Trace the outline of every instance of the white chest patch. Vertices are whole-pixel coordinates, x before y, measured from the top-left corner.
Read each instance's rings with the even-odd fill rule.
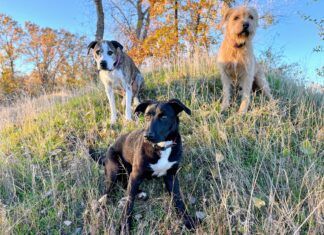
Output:
[[[106,71],[100,71],[100,79],[101,79],[103,83],[108,85],[110,83],[114,88],[121,87],[124,89],[126,88],[125,85],[125,78],[123,73],[120,69],[116,69],[110,72]]]
[[[154,164],[150,164],[151,169],[152,167],[153,173],[152,175],[155,176],[160,177],[166,174],[167,170],[169,170],[176,162],[177,161],[171,162],[168,159],[170,155],[172,148],[170,147],[163,151],[160,151],[160,159]],[[173,141],[164,141],[166,142],[162,142],[158,143],[158,146],[163,147],[167,146],[173,143],[171,142]]]

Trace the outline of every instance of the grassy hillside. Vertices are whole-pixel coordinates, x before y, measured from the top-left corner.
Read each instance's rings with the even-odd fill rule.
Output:
[[[323,94],[314,94],[293,82],[268,75],[276,101],[271,103],[259,95],[254,95],[250,110],[245,116],[237,116],[238,101],[225,116],[220,114],[221,85],[213,61],[202,61],[194,65],[190,63],[145,74],[147,86],[143,98],[167,99],[172,98],[179,98],[193,111],[191,116],[181,115],[181,131],[184,141],[184,158],[179,175],[182,191],[190,213],[203,212],[207,215],[196,234],[238,234],[243,233],[290,234],[297,230],[304,234],[316,234],[323,233],[324,199],[324,177],[323,152],[324,135]],[[103,180],[104,173],[102,168],[89,159],[87,148],[90,143],[94,143],[98,149],[106,149],[116,136],[144,125],[142,118],[136,123],[124,123],[121,118],[117,125],[110,129],[108,103],[100,83],[97,88],[92,89],[83,95],[71,98],[65,103],[53,105],[31,117],[26,117],[18,124],[7,124],[0,132],[0,234],[50,234],[113,233],[118,226],[120,214],[116,201],[123,196],[124,189],[119,187],[114,195],[109,195],[113,200],[107,204],[98,202],[104,191]],[[139,234],[148,233],[170,234],[189,233],[182,226],[166,193],[161,179],[145,181],[142,188],[150,194],[147,202],[137,201],[134,210],[134,231]]]

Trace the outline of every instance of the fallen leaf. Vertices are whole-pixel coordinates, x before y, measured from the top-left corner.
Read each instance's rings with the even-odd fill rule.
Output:
[[[67,221],[62,222],[67,226],[69,226],[73,223],[72,222],[67,220]]]
[[[206,213],[205,213],[201,211],[196,211],[195,214],[197,218],[201,220],[205,218],[206,217]]]
[[[141,214],[137,214],[133,217],[138,221],[143,217]]]
[[[105,205],[107,202],[107,194],[106,194],[102,196],[98,201],[101,205]]]
[[[215,153],[216,162],[217,161],[219,163],[224,160],[224,157],[222,153],[218,151]]]
[[[304,140],[301,144],[300,149],[304,154],[309,155],[314,154],[316,152],[311,143],[307,138],[306,140]]]
[[[260,209],[262,207],[266,205],[266,203],[262,200],[258,198],[253,198],[254,204],[254,206]]]

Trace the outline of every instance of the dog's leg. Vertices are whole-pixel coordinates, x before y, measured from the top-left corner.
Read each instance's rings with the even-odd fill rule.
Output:
[[[130,87],[128,85],[126,88],[126,103],[125,116],[126,120],[131,121],[132,119],[131,115],[132,113],[131,107],[132,97],[132,91]]]
[[[133,171],[130,176],[127,188],[127,194],[126,192],[127,197],[127,201],[123,211],[121,229],[121,234],[130,234],[132,218],[131,219],[132,208],[133,210],[134,201],[139,189],[139,186],[143,180],[139,174],[133,173],[136,171]]]
[[[231,91],[231,78],[228,76],[227,76],[225,72],[222,72],[221,74],[221,78],[223,89],[223,97],[221,106],[221,110],[222,112],[226,110],[230,105]]]
[[[136,78],[132,85],[133,97],[133,104],[136,108],[140,103],[140,101],[138,97],[140,91],[143,86],[144,79],[141,74],[137,74]]]
[[[272,97],[268,82],[263,72],[259,69],[256,74],[255,77],[255,82],[259,89],[261,89],[264,94],[271,100],[274,98]]]
[[[109,195],[114,184],[115,184],[120,167],[117,157],[113,148],[111,147],[110,147],[107,153],[107,157],[105,163],[105,171],[106,181],[105,179],[106,187],[106,191],[107,195]]]
[[[178,179],[176,175],[168,174],[164,177],[164,181],[167,189],[170,194],[171,194],[173,202],[178,214],[182,217],[183,217],[183,221],[185,225],[188,229],[194,229],[195,227],[195,222],[188,214],[185,208],[185,206],[181,196],[179,183]]]
[[[125,107],[126,103],[126,96],[123,96],[121,103],[122,107]]]
[[[115,101],[114,93],[112,87],[108,86],[106,88],[107,96],[109,101],[111,114],[111,124],[115,124],[117,119],[117,112],[116,108]]]
[[[135,107],[137,107],[140,103],[138,96],[134,96],[133,101],[134,108]]]
[[[249,74],[243,78],[242,79],[240,83],[240,85],[242,88],[242,99],[240,107],[238,112],[240,113],[238,114],[245,114],[247,111],[249,106],[251,93],[253,82],[253,75]]]

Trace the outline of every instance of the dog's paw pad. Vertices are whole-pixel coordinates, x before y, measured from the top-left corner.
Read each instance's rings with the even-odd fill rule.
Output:
[[[148,196],[146,192],[141,192],[137,194],[137,198],[144,201],[148,199]]]

